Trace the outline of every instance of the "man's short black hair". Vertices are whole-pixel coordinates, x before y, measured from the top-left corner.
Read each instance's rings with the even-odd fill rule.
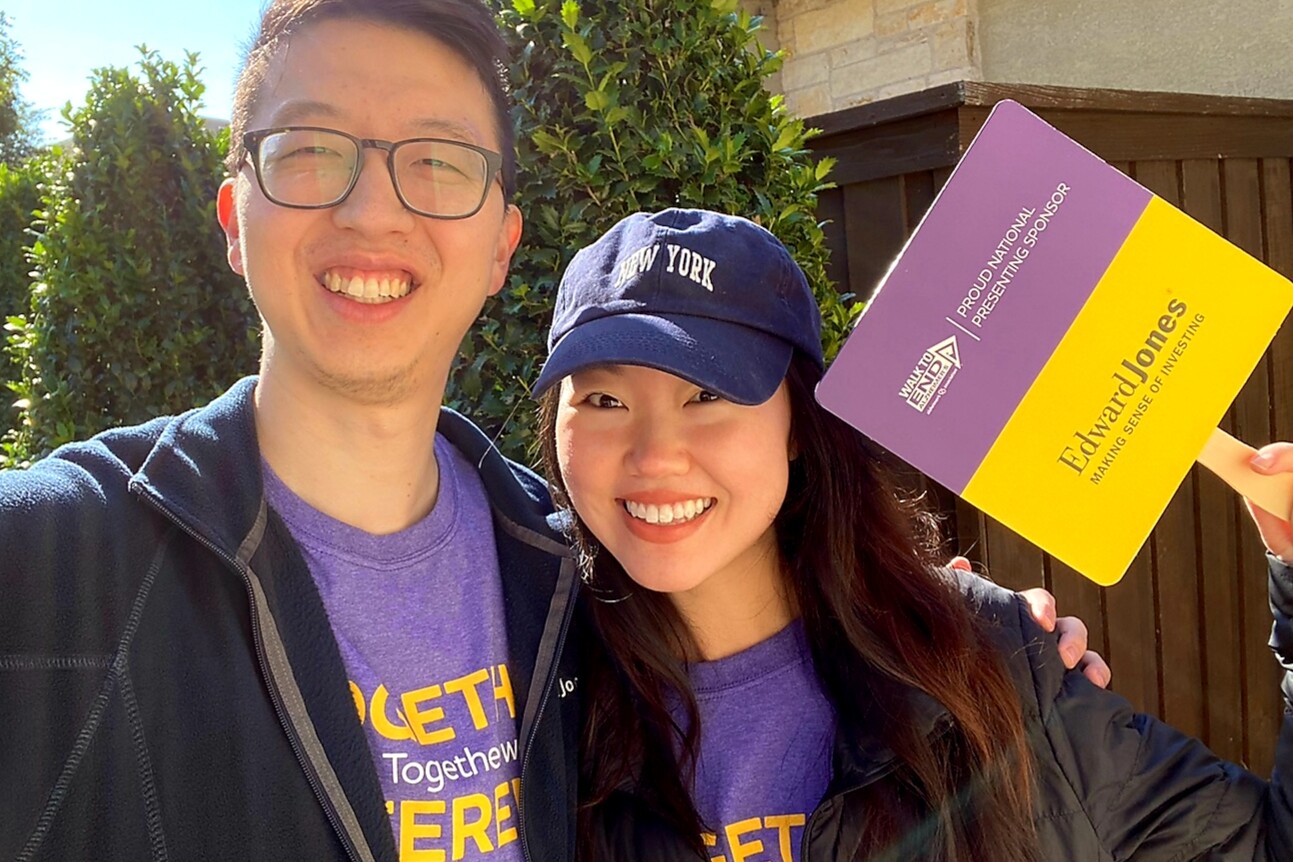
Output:
[[[230,175],[237,173],[246,157],[241,139],[256,108],[270,59],[300,30],[319,21],[345,19],[378,23],[423,33],[454,51],[473,68],[492,99],[503,161],[502,176],[505,199],[510,200],[516,188],[516,163],[508,69],[508,51],[490,9],[478,0],[273,0],[265,11],[255,37],[247,51],[238,79],[233,103],[230,146],[225,165]]]

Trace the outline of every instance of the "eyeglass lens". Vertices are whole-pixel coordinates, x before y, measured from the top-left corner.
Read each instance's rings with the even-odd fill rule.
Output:
[[[361,165],[359,145],[352,139],[338,133],[316,130],[295,129],[276,132],[265,137],[260,144],[259,161],[262,182],[269,197],[281,204],[292,206],[326,206],[338,203],[344,198]],[[479,151],[451,142],[414,140],[399,144],[394,151],[394,180],[405,201],[413,209],[427,215],[456,216],[473,212],[480,204],[490,179],[487,160]]]

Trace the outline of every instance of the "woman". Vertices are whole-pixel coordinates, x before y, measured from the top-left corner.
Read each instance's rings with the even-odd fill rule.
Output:
[[[1293,859],[1293,816],[1288,799],[1191,740],[1062,669],[1054,648],[1011,593],[937,568],[934,523],[914,503],[900,499],[879,457],[860,435],[817,407],[811,394],[823,370],[817,309],[803,274],[773,235],[744,219],[686,210],[631,216],[576,256],[561,283],[546,364],[535,390],[542,394],[545,460],[593,595],[587,607],[602,642],[586,650],[581,680],[590,702],[582,740],[581,858],[592,860],[808,860]],[[1293,569],[1293,539],[1284,513],[1258,521],[1271,555],[1276,645],[1287,667],[1293,666]],[[1281,747],[1276,777],[1293,782],[1293,749]],[[1274,447],[1280,469],[1293,470],[1292,447]]]

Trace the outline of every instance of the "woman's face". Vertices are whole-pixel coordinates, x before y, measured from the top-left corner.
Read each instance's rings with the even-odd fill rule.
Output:
[[[588,369],[562,381],[555,429],[559,467],[573,507],[606,550],[613,554],[636,583],[647,589],[674,594],[702,591],[719,595],[780,577],[780,562],[772,525],[787,492],[791,408],[784,383],[768,401],[756,406],[737,405],[670,374],[643,367],[622,365]]]

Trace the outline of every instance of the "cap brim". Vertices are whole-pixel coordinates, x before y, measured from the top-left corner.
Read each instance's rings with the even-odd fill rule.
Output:
[[[773,395],[787,373],[794,348],[789,342],[761,331],[725,321],[674,314],[666,318],[640,314],[622,313],[581,323],[568,332],[552,350],[533,389],[535,397],[570,374],[592,367],[617,364],[643,366],[670,373],[738,404],[753,405],[764,403]]]

